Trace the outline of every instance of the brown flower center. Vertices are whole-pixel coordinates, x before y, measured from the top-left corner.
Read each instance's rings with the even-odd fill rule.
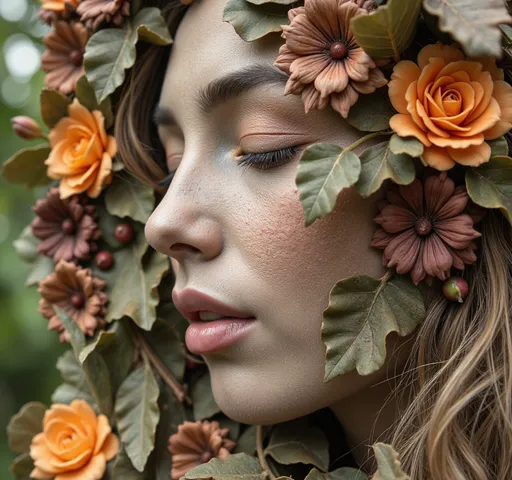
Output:
[[[79,50],[75,50],[70,53],[69,58],[70,62],[74,65],[78,67],[82,65],[83,61],[83,52]]]
[[[74,222],[70,219],[69,218],[62,221],[61,228],[62,232],[66,234],[71,235],[76,232],[75,231],[75,226]]]
[[[202,463],[206,463],[214,457],[213,452],[209,449],[201,454],[201,461]]]
[[[71,304],[77,309],[78,309],[82,308],[85,304],[85,297],[82,293],[76,293],[71,296]]]
[[[330,55],[332,59],[339,60],[343,59],[347,56],[348,52],[348,49],[345,43],[344,43],[340,41],[333,43],[330,47]]]
[[[431,221],[425,218],[421,218],[416,221],[415,226],[415,230],[419,236],[425,236],[429,234],[432,230],[432,225]]]

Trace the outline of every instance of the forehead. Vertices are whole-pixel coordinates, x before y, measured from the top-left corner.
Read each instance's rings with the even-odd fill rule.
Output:
[[[279,47],[283,42],[279,34],[271,34],[255,42],[245,42],[237,34],[231,24],[223,21],[223,10],[228,0],[196,0],[188,10],[177,31],[167,69],[160,102],[178,114],[180,110],[188,109],[199,91],[205,87],[212,81],[227,74],[256,63],[267,63],[272,66],[278,54]]]

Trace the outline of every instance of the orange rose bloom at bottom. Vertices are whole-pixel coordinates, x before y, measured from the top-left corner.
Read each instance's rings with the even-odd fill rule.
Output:
[[[36,479],[75,480],[99,480],[103,477],[106,467],[106,462],[112,459],[117,455],[119,448],[119,439],[111,432],[111,428],[105,415],[97,415],[88,403],[82,400],[73,400],[70,405],[60,404],[54,404],[45,414],[43,421],[43,431],[33,438],[30,448],[30,455],[34,461],[35,467],[29,477]]]

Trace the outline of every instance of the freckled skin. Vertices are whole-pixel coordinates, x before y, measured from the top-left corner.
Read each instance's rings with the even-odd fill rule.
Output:
[[[325,348],[321,338],[322,311],[328,306],[329,292],[336,282],[349,276],[364,274],[377,277],[382,275],[381,255],[369,247],[374,228],[375,198],[363,200],[353,188],[342,193],[332,215],[306,228],[295,180],[298,158],[278,168],[264,171],[238,166],[232,155],[240,146],[249,151],[265,151],[266,139],[239,140],[246,133],[264,131],[301,133],[304,144],[321,141],[349,145],[360,135],[330,109],[305,115],[300,97],[283,95],[283,86],[262,86],[218,107],[208,117],[198,110],[195,98],[200,88],[225,74],[255,63],[273,63],[283,42],[278,34],[253,43],[245,43],[221,17],[226,0],[195,1],[177,32],[161,97],[161,104],[170,109],[179,126],[169,129],[161,126],[160,134],[168,155],[182,154],[181,162],[169,189],[149,220],[145,230],[148,240],[159,251],[172,256],[177,278],[175,289],[195,288],[258,318],[249,335],[230,348],[204,356],[212,377],[212,386],[216,401],[227,415],[240,422],[265,424],[286,421],[346,399],[382,379],[384,370],[367,378],[351,373],[324,384]],[[271,139],[273,149],[290,147],[290,139],[284,134]]]

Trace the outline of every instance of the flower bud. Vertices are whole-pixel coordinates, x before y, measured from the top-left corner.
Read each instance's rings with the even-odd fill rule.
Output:
[[[40,138],[43,136],[40,125],[36,121],[31,118],[27,116],[16,116],[11,119],[11,122],[13,130],[18,136],[24,139],[29,140]]]
[[[450,277],[443,285],[443,293],[446,298],[452,301],[456,301],[462,303],[467,296],[469,291],[469,287],[467,282],[463,279],[459,277]]]

